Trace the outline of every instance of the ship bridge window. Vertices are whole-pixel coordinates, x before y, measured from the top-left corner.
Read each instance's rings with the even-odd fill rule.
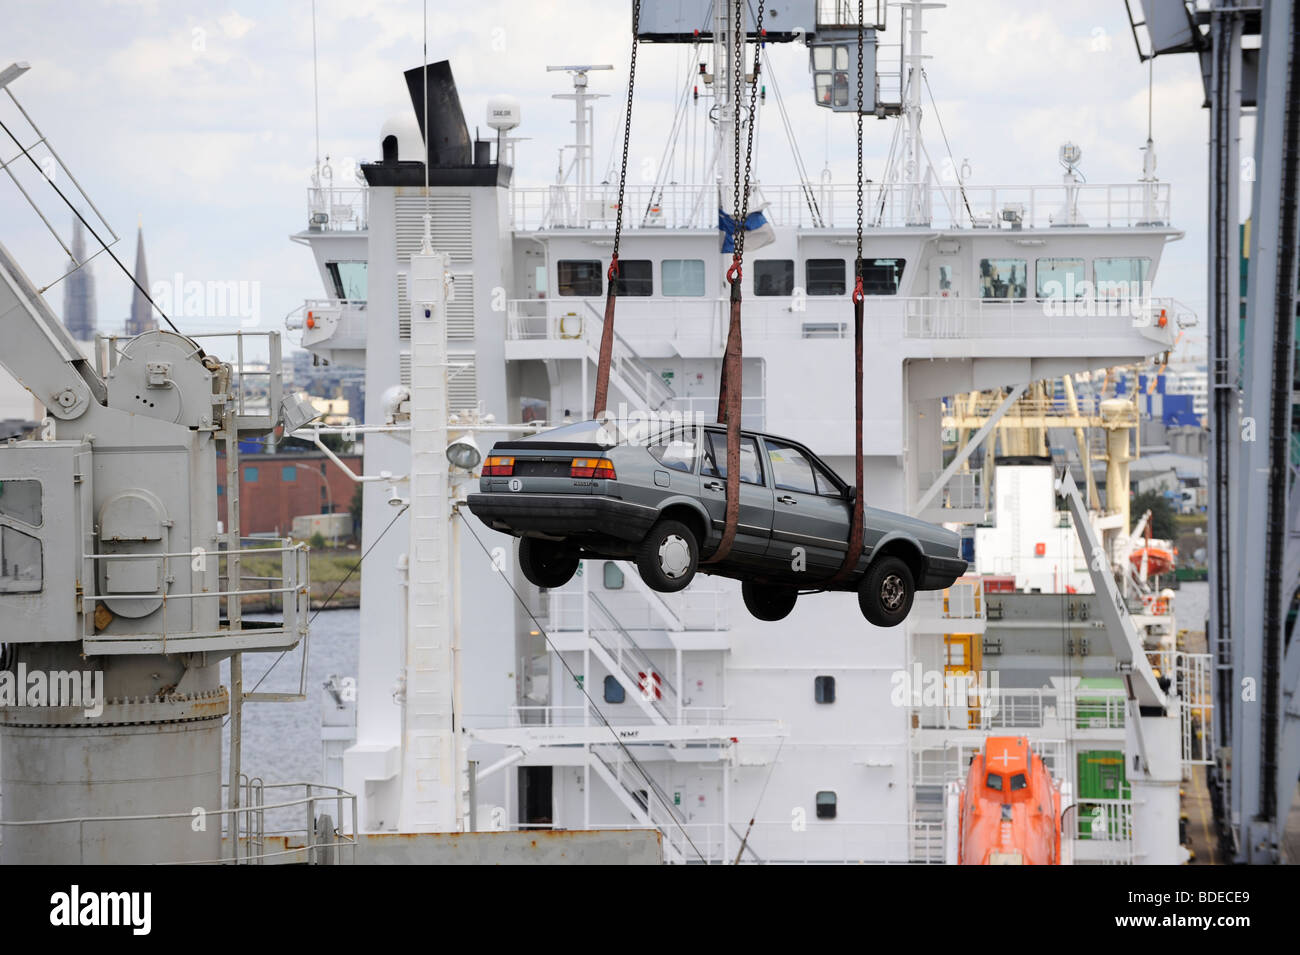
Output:
[[[41,592],[43,579],[43,555],[41,539],[8,526],[0,526],[0,593],[8,594]]]
[[[558,260],[557,265],[557,284],[558,294],[562,296],[600,296],[603,290],[602,273],[602,262],[598,260]]]
[[[1023,773],[1016,773],[1011,776],[1010,787],[1011,791],[1016,791],[1028,788],[1027,776]]]
[[[34,527],[42,525],[42,486],[38,480],[9,480],[0,482],[0,514]]]
[[[1003,778],[1000,774],[994,773],[988,773],[986,779],[986,786],[990,789],[997,791],[1003,791]]]
[[[808,295],[843,295],[847,291],[846,280],[846,262],[842,259],[808,259],[805,264],[806,289]]]
[[[344,261],[325,263],[327,268],[336,298],[341,300],[363,302],[367,300],[367,262]]]
[[[1038,299],[1077,300],[1084,298],[1087,290],[1085,285],[1086,279],[1085,261],[1081,258],[1045,258],[1036,260],[1036,293]]]
[[[1027,290],[1027,261],[1022,259],[1002,258],[986,258],[980,260],[980,295],[981,299],[1010,301],[1025,299]]]
[[[635,296],[644,297],[653,295],[653,263],[649,260],[619,260],[619,271],[615,279],[617,294],[621,296]]]
[[[816,795],[816,817],[819,819],[832,819],[836,818],[837,812],[837,794],[833,791],[819,791]]]
[[[705,296],[705,261],[698,259],[666,259],[661,262],[661,291],[664,296]]]
[[[863,263],[863,291],[865,295],[894,295],[898,292],[906,261],[902,259],[865,259]]]
[[[767,259],[754,260],[754,294],[758,296],[787,296],[793,294],[794,282],[794,260],[783,259],[779,260]]]
[[[1101,299],[1122,300],[1143,297],[1144,287],[1149,273],[1150,259],[1142,257],[1124,257],[1122,258],[1102,258],[1094,259],[1094,277],[1097,297]]]

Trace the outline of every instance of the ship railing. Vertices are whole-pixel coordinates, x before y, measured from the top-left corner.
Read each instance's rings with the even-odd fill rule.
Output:
[[[1172,337],[1177,328],[1195,324],[1195,314],[1173,298],[1127,294],[1117,296],[1085,297],[1070,301],[1029,297],[1018,299],[927,296],[887,300],[903,302],[905,309],[905,337],[918,339],[1017,338],[1053,331],[1086,330],[1090,333],[1123,334],[1132,329],[1159,329]]]
[[[1107,864],[1134,864],[1136,858],[1134,853],[1132,823],[1133,803],[1131,799],[1081,798],[1064,813],[1065,821],[1061,838],[1075,840],[1074,857],[1078,861],[1086,853],[1086,861]]]
[[[1148,651],[1148,659],[1157,675],[1172,678],[1171,692],[1176,694],[1180,713],[1182,761],[1185,765],[1210,765],[1215,763],[1216,747],[1213,692],[1212,688],[1214,667],[1211,653],[1191,653],[1175,650]]]
[[[594,592],[589,591],[588,596],[599,617],[606,622],[603,626],[598,623],[589,629],[589,637],[601,646],[619,666],[624,677],[632,684],[634,693],[639,688],[642,701],[649,704],[661,716],[670,722],[675,719],[678,706],[677,691],[662,670],[636,642],[615,616]]]
[[[865,225],[869,228],[915,227],[1017,231],[1053,228],[1167,228],[1171,220],[1171,187],[1165,182],[970,185],[959,181],[957,169],[937,182],[872,183],[864,186]],[[513,188],[510,193],[511,222],[516,231],[613,230],[617,212],[617,183],[579,186],[573,184]],[[702,184],[626,185],[624,228],[651,230],[718,230],[717,183]],[[775,226],[805,229],[850,229],[857,223],[857,190],[853,183],[815,185],[820,222],[810,208],[806,188],[801,184],[757,184],[750,209],[763,212]],[[915,208],[930,209],[929,222],[915,222]]]
[[[88,653],[174,653],[229,650],[290,649],[307,635],[310,604],[310,565],[308,544],[287,539],[243,539],[240,544],[255,543],[232,550],[223,547],[209,552],[202,548],[178,552],[142,552],[85,554],[82,559],[92,562],[161,562],[158,580],[163,581],[158,591],[137,593],[100,593],[91,585],[81,597],[85,627],[82,637]],[[158,603],[162,614],[158,632],[144,633],[95,632],[98,606],[120,602]],[[279,609],[283,620],[231,628],[228,623],[213,630],[202,627],[197,621],[202,617],[218,620],[234,600],[242,611],[248,601],[257,603],[249,612]],[[209,569],[206,562],[214,561],[218,582],[215,589],[190,592],[169,589],[172,581],[199,580]],[[241,566],[239,589],[231,588],[227,571],[231,557],[238,556]],[[293,698],[305,698],[305,684]],[[104,576],[96,571],[94,581],[99,582]],[[306,653],[301,678],[305,680]],[[245,581],[257,586],[244,588]]]
[[[712,581],[698,581],[679,593],[657,595],[668,610],[680,623],[684,631],[717,631],[729,629],[730,593]],[[583,590],[580,582],[547,592],[543,602],[548,632],[581,632],[586,625]],[[628,630],[665,630],[665,621],[645,599],[631,592],[624,597],[616,592],[606,591],[602,597],[608,607],[617,614],[621,624]],[[620,572],[625,575],[638,573],[624,562],[617,562]]]
[[[932,502],[928,509],[985,509],[987,505],[982,471],[977,470],[954,473],[946,482],[940,492],[938,500]],[[920,486],[924,488],[932,487],[943,475],[943,470],[933,470],[922,474]]]
[[[611,745],[588,746],[588,753],[612,778],[613,783],[622,789],[630,806],[639,806],[645,821],[662,833],[666,861],[675,863],[699,861],[696,848],[691,846],[688,837],[688,825],[680,810],[665,798],[665,794],[659,786],[648,783],[641,773],[632,776],[626,768],[628,763],[622,747]]]
[[[76,828],[79,864],[113,861],[100,855],[106,848],[130,840],[146,844],[156,837],[158,824],[170,821],[173,827],[183,824],[188,832],[196,824],[220,826],[226,854],[220,857],[185,859],[173,864],[350,864],[355,862],[357,812],[355,795],[340,788],[312,782],[263,783],[260,779],[243,777],[240,787],[242,805],[236,808],[188,809],[180,812],[127,815],[86,816],[36,820],[0,820],[0,837],[14,829],[52,831]],[[294,814],[301,814],[301,825],[287,821]],[[266,792],[285,794],[266,802]],[[268,813],[272,818],[270,829],[267,824]]]
[[[337,187],[328,185],[308,188],[308,230],[315,232],[359,232],[368,229],[369,196],[367,187]]]
[[[690,837],[689,843],[679,833],[679,844],[685,846],[684,857],[688,864],[734,864],[737,860],[746,865],[865,864],[943,864],[946,835],[942,821],[916,820],[901,822],[841,820],[819,824],[814,807],[798,807],[805,812],[806,829],[793,825],[791,820],[729,823],[685,823],[683,832]]]
[[[993,684],[986,671],[962,676],[947,674],[932,687],[912,688],[914,701],[919,697],[921,703],[909,706],[915,726],[920,729],[1023,730],[1048,728],[1057,731],[1062,724],[1073,730],[1124,730],[1126,715],[1126,698],[1122,690],[1082,688],[1003,689]],[[937,701],[926,697],[927,692],[940,697]]]
[[[528,704],[511,706],[507,716],[507,727],[551,726],[581,726],[599,722],[602,714],[613,726],[650,726],[655,725],[644,713],[622,707],[615,712],[607,708],[602,709],[599,716],[590,705],[549,705]],[[725,706],[682,706],[680,719],[674,719],[673,723],[695,726],[722,726],[737,722],[770,725],[771,720],[730,720],[727,716],[729,708]]]

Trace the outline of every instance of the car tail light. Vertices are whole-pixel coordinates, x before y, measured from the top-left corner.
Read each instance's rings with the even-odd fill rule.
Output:
[[[489,456],[483,466],[482,473],[483,476],[511,476],[513,473],[515,459],[511,457]]]
[[[571,478],[585,478],[616,479],[616,473],[611,461],[604,458],[595,459],[591,458],[574,458],[571,462]]]

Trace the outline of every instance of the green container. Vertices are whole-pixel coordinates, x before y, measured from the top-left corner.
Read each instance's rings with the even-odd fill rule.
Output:
[[[1089,695],[1088,690],[1097,691],[1106,690],[1123,692],[1124,688],[1121,680],[1116,678],[1081,678],[1076,693],[1076,725],[1078,729],[1099,728],[1122,728],[1124,724],[1124,709],[1122,697],[1118,699],[1113,696]]]

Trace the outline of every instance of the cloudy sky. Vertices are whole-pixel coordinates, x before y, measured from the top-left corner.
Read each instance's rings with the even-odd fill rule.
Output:
[[[312,4],[307,0],[232,4],[184,0],[63,0],[37,4],[3,0],[5,29],[0,36],[0,66],[25,59],[33,68],[12,87],[121,237],[115,251],[131,265],[137,220],[143,223],[151,279],[256,282],[263,327],[277,327],[288,311],[322,292],[308,251],[287,239],[306,224],[306,191],[314,158]],[[927,19],[930,83],[956,162],[968,161],[973,184],[1058,183],[1057,148],[1068,139],[1083,147],[1083,172],[1091,183],[1129,183],[1141,175],[1141,147],[1147,136],[1147,68],[1138,63],[1122,0],[1047,5],[1035,0],[956,0]],[[518,178],[538,185],[553,179],[558,148],[571,140],[571,104],[549,98],[569,87],[566,75],[545,73],[546,64],[616,63],[616,72],[593,74],[592,90],[612,95],[597,106],[596,161],[598,175],[609,163],[626,75],[632,3],[589,0],[428,0],[428,59],[450,59],[471,129],[482,122],[489,96],[507,91],[523,103]],[[381,0],[316,0],[320,151],[342,162],[377,158],[380,126],[388,116],[411,110],[401,71],[421,63],[422,5]],[[1196,62],[1187,56],[1159,61],[1155,74],[1153,124],[1161,179],[1173,182],[1173,221],[1187,236],[1168,250],[1155,288],[1204,312],[1206,117]],[[827,164],[836,182],[851,182],[854,162],[853,120],[814,107],[804,47],[777,46],[772,58],[807,164],[814,176]],[[683,47],[642,46],[631,157],[636,180],[643,159],[657,162],[691,53]],[[25,211],[10,182],[0,180],[0,238],[15,251],[39,285],[63,272],[64,254]],[[119,328],[129,309],[131,285],[103,255],[95,263],[101,330]],[[797,181],[771,96],[756,171],[768,184]],[[892,123],[866,122],[868,175],[878,179],[887,156]],[[232,323],[187,316],[183,331],[216,330]],[[48,193],[42,203],[66,234],[69,216]],[[928,112],[928,143],[937,162],[945,149]],[[1190,332],[1191,348],[1203,348],[1204,328]],[[46,294],[59,312],[63,294],[57,285]],[[5,159],[14,151],[0,133]]]

